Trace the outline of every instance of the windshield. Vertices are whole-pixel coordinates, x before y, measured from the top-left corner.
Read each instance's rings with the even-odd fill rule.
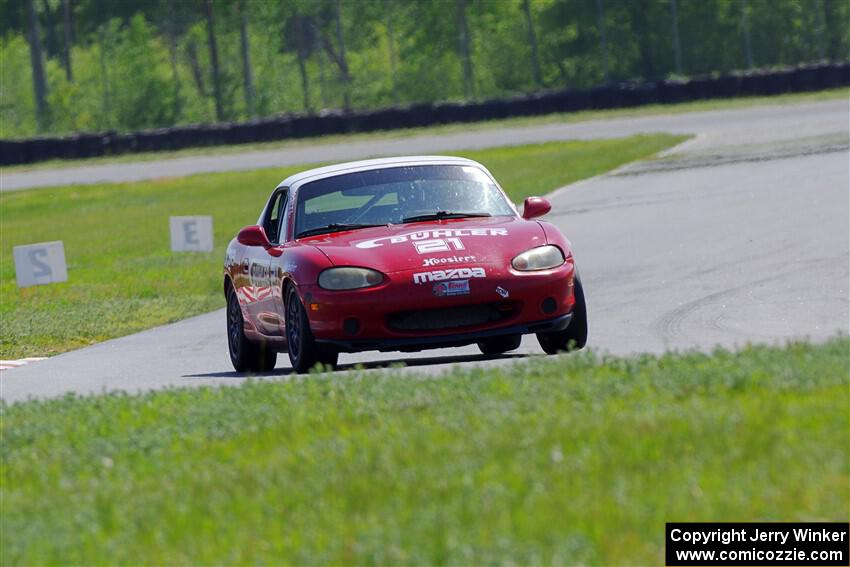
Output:
[[[380,169],[334,176],[303,185],[298,192],[295,233],[296,237],[343,229],[347,230],[370,226],[452,218],[483,216],[513,216],[515,213],[500,190],[486,173],[477,167],[461,165],[423,165]]]

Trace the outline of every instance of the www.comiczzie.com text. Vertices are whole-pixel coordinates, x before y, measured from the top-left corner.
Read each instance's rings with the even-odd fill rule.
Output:
[[[841,523],[668,523],[666,533],[666,562],[667,566],[682,565],[850,565],[850,524]]]

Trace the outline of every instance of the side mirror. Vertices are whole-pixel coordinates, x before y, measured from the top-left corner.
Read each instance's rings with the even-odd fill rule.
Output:
[[[524,219],[528,220],[542,216],[548,213],[551,209],[551,204],[545,198],[539,197],[527,197],[524,202],[524,207],[522,215]]]
[[[238,242],[246,246],[261,246],[267,249],[271,245],[265,232],[264,228],[258,225],[251,225],[240,230],[237,237]]]

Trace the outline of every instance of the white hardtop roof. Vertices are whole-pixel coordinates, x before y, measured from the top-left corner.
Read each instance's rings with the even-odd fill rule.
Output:
[[[314,181],[318,179],[335,176],[339,174],[401,166],[422,165],[467,165],[487,170],[482,165],[475,161],[464,158],[448,156],[400,156],[356,161],[337,164],[311,169],[291,175],[279,183],[278,187],[291,187],[302,183],[307,180]]]

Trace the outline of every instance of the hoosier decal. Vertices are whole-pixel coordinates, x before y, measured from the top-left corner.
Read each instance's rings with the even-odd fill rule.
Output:
[[[432,282],[436,282],[448,280],[454,280],[476,278],[486,278],[486,271],[482,268],[458,268],[417,273],[413,274],[413,280],[415,284],[422,284]]]
[[[425,258],[423,261],[423,267],[429,267],[444,264],[465,263],[476,262],[476,256],[449,256],[451,257],[429,258]]]

